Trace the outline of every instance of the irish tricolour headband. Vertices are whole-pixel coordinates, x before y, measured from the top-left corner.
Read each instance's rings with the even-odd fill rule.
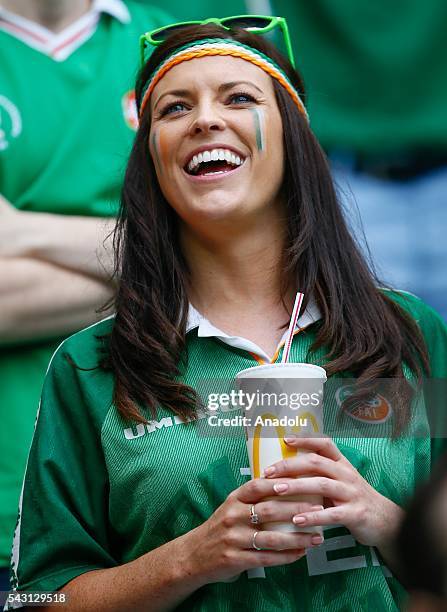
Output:
[[[207,56],[230,56],[240,58],[250,62],[262,69],[284,87],[291,97],[301,113],[308,119],[307,112],[297,91],[283,70],[270,58],[256,49],[232,40],[222,39],[201,39],[177,49],[162,62],[155,70],[150,77],[142,92],[142,99],[140,109],[140,118],[156,85],[170,69],[182,62]]]

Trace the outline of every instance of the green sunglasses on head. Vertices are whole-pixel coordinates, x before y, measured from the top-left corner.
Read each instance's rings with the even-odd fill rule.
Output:
[[[221,19],[217,18],[210,18],[200,21],[193,21],[181,22],[165,26],[151,31],[144,34],[140,37],[140,48],[141,60],[142,66],[147,61],[146,50],[152,46],[157,46],[163,43],[165,39],[178,30],[193,25],[217,24],[225,29],[241,28],[255,34],[266,34],[278,26],[281,30],[290,63],[295,69],[295,64],[293,52],[287,24],[285,19],[281,17],[256,15],[240,15],[238,16],[226,17]]]

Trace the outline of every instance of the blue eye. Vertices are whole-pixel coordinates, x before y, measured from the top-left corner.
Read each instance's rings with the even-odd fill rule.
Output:
[[[232,94],[230,97],[230,101],[237,104],[243,104],[256,101],[255,100],[255,98],[249,94],[243,92],[239,92],[239,93]]]
[[[164,116],[168,114],[171,114],[183,111],[185,109],[185,105],[181,102],[174,102],[165,107],[161,112],[161,116]]]

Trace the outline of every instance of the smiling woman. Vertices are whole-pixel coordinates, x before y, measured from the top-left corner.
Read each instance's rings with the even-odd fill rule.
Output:
[[[118,286],[115,317],[76,334],[58,349],[49,368],[25,480],[13,555],[13,573],[18,590],[62,590],[68,595],[65,610],[178,610],[207,612],[248,609],[258,611],[328,610],[332,612],[366,609],[398,610],[404,592],[383,562],[393,565],[392,539],[403,513],[400,506],[418,480],[426,477],[436,453],[427,419],[418,413],[418,439],[397,436],[408,421],[413,387],[428,376],[446,377],[447,331],[439,317],[415,297],[379,287],[348,231],[323,154],[309,127],[301,78],[263,36],[246,31],[251,16],[237,29],[219,23],[173,27],[155,32],[157,49],[143,65],[136,88],[140,123],[127,168],[115,240]],[[218,436],[197,401],[201,382],[233,378],[241,369],[281,359],[288,321],[297,289],[306,296],[290,350],[290,361],[323,365],[328,374],[358,378],[365,393],[378,378],[398,378],[403,393],[393,399],[394,439],[285,439],[293,458],[268,467],[262,477],[246,482],[248,460],[242,424],[228,437]],[[306,527],[308,533],[269,531],[262,524],[285,521]],[[293,501],[297,494],[324,497],[324,507]],[[327,544],[311,528],[324,525]],[[276,18],[255,18],[260,23],[284,23]],[[352,392],[345,402],[359,401],[364,396]],[[292,450],[298,446],[310,452],[294,456]]]
[[[154,87],[150,102],[151,124],[150,133],[151,155],[160,162],[156,167],[158,182],[164,197],[192,232],[206,224],[210,232],[215,233],[218,225],[221,231],[233,232],[236,225],[241,233],[249,232],[253,222],[273,223],[278,214],[284,162],[282,124],[271,77],[256,66],[240,58],[228,56],[213,56],[189,60],[173,67]],[[233,80],[236,73],[239,80]]]

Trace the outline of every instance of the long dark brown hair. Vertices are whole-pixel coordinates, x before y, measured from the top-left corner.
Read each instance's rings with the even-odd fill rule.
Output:
[[[323,315],[312,350],[322,347],[327,349],[325,368],[329,375],[348,371],[366,385],[378,378],[403,378],[403,362],[420,378],[429,369],[425,343],[415,321],[378,286],[378,279],[373,275],[349,232],[335,191],[327,161],[307,122],[282,86],[274,80],[274,89],[283,124],[286,163],[283,190],[287,213],[288,241],[283,257],[282,284],[284,288],[293,283],[308,297],[313,296]],[[185,338],[188,307],[187,287],[189,272],[179,244],[177,215],[162,195],[148,147],[151,117],[148,104],[142,116],[128,164],[122,194],[121,208],[115,234],[116,272],[119,283],[115,304],[116,315],[107,355],[101,364],[113,371],[115,379],[114,402],[122,415],[140,422],[146,421],[140,407],[146,406],[153,415],[160,404],[180,416],[192,418],[196,408],[195,392],[178,380],[188,363]],[[214,25],[188,27],[177,32],[158,47],[140,73],[136,88],[137,102],[141,101],[142,88],[153,71],[165,57],[177,48],[192,41],[205,38],[226,38],[244,43],[270,56],[284,71],[304,98],[304,88],[300,76],[273,46],[263,38],[239,29],[230,32]],[[402,402],[399,413],[402,423],[406,420],[406,402]]]

